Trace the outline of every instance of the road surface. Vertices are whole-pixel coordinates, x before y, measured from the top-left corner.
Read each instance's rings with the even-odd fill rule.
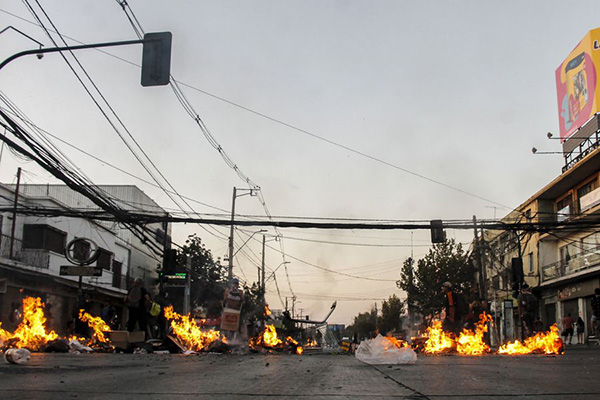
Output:
[[[360,362],[350,355],[316,354],[299,356],[276,354],[221,355],[211,354],[189,355],[127,354],[34,354],[29,364],[21,366],[0,362],[0,399],[96,399],[100,400],[131,399],[157,400],[222,399],[373,399],[547,399],[568,400],[600,399],[600,347],[568,348],[564,356],[523,356],[515,357],[492,355],[477,357],[447,356],[419,356],[416,365],[374,367]]]

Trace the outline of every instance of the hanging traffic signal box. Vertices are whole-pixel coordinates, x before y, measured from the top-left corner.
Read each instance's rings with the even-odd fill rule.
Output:
[[[431,236],[431,242],[434,243],[442,243],[446,240],[446,236],[443,228],[443,224],[442,220],[431,220],[430,222]]]
[[[511,267],[511,276],[512,278],[511,287],[513,291],[513,297],[516,298],[518,297],[520,289],[524,281],[523,263],[521,258],[512,258]]]
[[[166,275],[174,274],[177,270],[178,266],[177,258],[178,254],[176,249],[169,249],[164,253],[163,264],[163,274]]]
[[[142,86],[157,86],[169,84],[170,74],[171,52],[172,34],[169,32],[159,32],[157,33],[148,33],[144,35],[142,62],[142,69],[141,82]]]

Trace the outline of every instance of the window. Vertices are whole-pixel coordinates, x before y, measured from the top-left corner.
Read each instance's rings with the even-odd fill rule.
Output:
[[[582,239],[582,247],[586,252],[590,252],[595,251],[600,249],[600,232],[596,232],[592,234],[587,236]]]
[[[110,270],[111,268],[113,253],[109,251],[102,248],[99,248],[99,256],[97,260],[97,267],[101,267],[101,268],[106,270]]]
[[[528,267],[528,273],[531,274],[532,274],[534,270],[533,253],[534,252],[530,252],[527,256],[527,260],[526,260]]]
[[[570,217],[573,211],[572,204],[572,196],[571,194],[558,201],[556,204],[557,219],[559,222],[564,220]]]
[[[122,263],[118,261],[114,260],[113,260],[112,264],[113,278],[112,286],[115,287],[119,288],[122,286],[121,285]]]
[[[589,193],[596,189],[598,185],[597,179],[594,179],[583,186],[577,190],[577,196],[579,199]]]
[[[66,243],[66,233],[47,225],[29,224],[24,224],[23,241],[23,248],[32,249],[43,249],[55,252],[64,255]]]

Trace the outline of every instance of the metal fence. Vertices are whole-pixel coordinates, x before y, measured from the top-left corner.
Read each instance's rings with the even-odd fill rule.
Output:
[[[600,247],[596,247],[587,249],[569,259],[568,261],[564,260],[543,266],[541,276],[542,281],[546,281],[565,276],[600,265]]]

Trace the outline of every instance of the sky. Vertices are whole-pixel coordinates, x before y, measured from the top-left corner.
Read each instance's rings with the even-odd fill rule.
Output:
[[[128,0],[129,6],[145,32],[171,31],[173,35],[171,71],[187,100],[234,164],[259,187],[272,218],[284,216],[330,218],[408,220],[500,218],[559,175],[564,162],[560,155],[531,154],[534,146],[541,151],[560,151],[559,141],[546,139],[546,133],[559,130],[554,71],[587,32],[597,27],[591,1],[330,1],[184,1]],[[135,140],[179,194],[190,198],[194,212],[228,217],[233,187],[248,188],[185,111],[169,86],[144,88],[140,83],[141,45],[108,49],[109,55],[93,50],[78,51],[78,59],[130,133],[120,130],[130,145]],[[405,297],[395,284],[403,261],[412,253],[418,259],[430,249],[429,232],[295,229],[281,229],[282,242],[272,241],[275,230],[268,228],[267,270],[275,270],[281,298],[296,296],[295,311],[319,320],[337,298],[338,306],[329,322],[349,324],[353,317],[394,294]],[[178,208],[161,189],[109,167],[109,163],[149,182],[151,178],[114,131],[58,54],[34,57],[16,60],[0,71],[0,90],[41,128],[104,161],[98,161],[52,138],[53,142],[96,184],[135,184],[168,211]],[[117,1],[28,0],[48,27],[39,4],[62,34],[82,43],[137,39],[131,23]],[[23,1],[9,0],[0,5],[0,29],[11,25],[50,48],[52,44]],[[197,233],[216,258],[226,256],[228,228],[181,224],[173,227],[174,240],[182,244],[188,235]],[[24,183],[56,182],[47,172],[4,151],[0,163],[0,182],[14,182],[17,166],[24,168]],[[234,273],[247,282],[256,282],[261,253],[260,234],[255,234],[234,259]],[[0,36],[0,59],[37,45],[11,29]],[[237,214],[265,216],[258,197],[243,196],[236,199]],[[283,308],[274,280],[269,281],[266,298],[273,309]],[[237,250],[259,228],[245,227],[235,232]],[[473,232],[448,230],[447,235],[468,247]]]

